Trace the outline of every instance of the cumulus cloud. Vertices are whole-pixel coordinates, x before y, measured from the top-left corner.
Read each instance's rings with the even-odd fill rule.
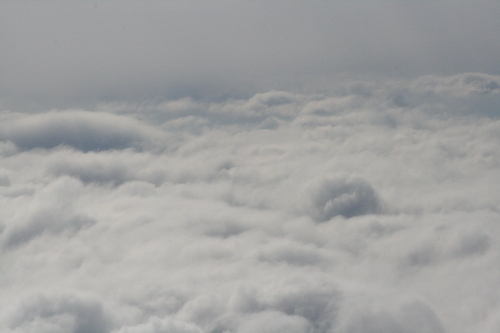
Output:
[[[76,232],[81,229],[94,223],[95,221],[85,215],[74,212],[74,204],[71,199],[78,197],[78,193],[81,189],[80,183],[72,179],[66,178],[61,178],[46,187],[34,197],[32,203],[25,205],[23,212],[18,212],[12,220],[9,220],[3,231],[3,245],[7,248],[20,245],[29,241],[32,239],[45,233],[56,234],[66,231],[72,233]]]
[[[193,324],[184,322],[165,319],[161,319],[157,317],[153,317],[146,323],[133,326],[122,327],[122,328],[118,330],[114,330],[113,333],[178,333],[201,333],[203,332],[200,328]]]
[[[118,149],[122,149],[130,147],[140,147],[142,143],[154,140],[159,134],[155,129],[149,128],[143,124],[132,119],[111,114],[85,112],[81,111],[68,111],[66,112],[50,112],[37,115],[28,116],[21,114],[5,114],[2,118],[2,124],[0,128],[0,139],[11,141],[22,150],[37,148],[52,148],[62,145],[66,145],[84,151]]]
[[[90,332],[102,333],[109,332],[113,325],[113,321],[110,314],[106,312],[101,302],[97,299],[69,294],[51,295],[49,296],[41,294],[24,300],[8,314],[5,321],[7,332],[73,332],[77,333]]]
[[[313,219],[320,222],[329,220],[336,216],[343,216],[347,218],[367,214],[373,214],[379,212],[381,208],[381,204],[373,187],[367,182],[361,179],[326,179],[318,182],[318,184],[312,185],[310,204],[312,206],[309,210]]]

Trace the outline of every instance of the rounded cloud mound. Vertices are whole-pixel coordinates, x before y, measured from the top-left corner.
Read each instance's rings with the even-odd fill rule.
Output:
[[[66,112],[53,112],[37,115],[25,115],[4,120],[0,126],[0,139],[11,141],[22,150],[27,150],[35,148],[53,148],[63,144],[83,151],[94,151],[116,149],[123,149],[129,147],[134,147],[143,142],[150,140],[156,131],[133,119],[106,113],[74,111]]]
[[[379,213],[381,205],[378,197],[372,186],[366,181],[362,179],[341,179],[328,179],[320,181],[313,185],[310,190],[310,200],[309,213],[314,220],[320,222],[327,221],[336,216],[343,216],[347,218],[366,214]]]
[[[397,332],[417,333],[417,332],[440,333],[445,332],[441,321],[432,308],[425,304],[418,301],[412,301],[411,303],[403,304],[395,309],[383,309],[383,306],[378,305],[379,309],[359,308],[343,318],[345,322],[340,324],[340,332],[358,332],[362,333],[367,332],[374,333]]]
[[[113,325],[111,316],[106,310],[100,300],[87,297],[82,297],[71,294],[62,294],[60,295],[39,295],[26,300],[14,309],[7,317],[8,327],[14,332],[89,332],[102,333],[109,332]]]

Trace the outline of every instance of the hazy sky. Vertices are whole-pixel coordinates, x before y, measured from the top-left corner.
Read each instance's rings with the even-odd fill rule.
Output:
[[[500,75],[499,1],[0,1],[0,331],[10,333],[454,333],[500,332]]]
[[[140,101],[145,99],[189,97],[216,100],[232,97],[250,97],[256,93],[274,89],[315,92],[319,89],[325,90],[341,77],[416,77],[428,74],[450,75],[465,72],[482,72],[500,75],[498,60],[500,45],[498,41],[500,6],[498,1],[229,1],[189,1],[3,1],[0,5],[0,27],[2,51],[0,55],[0,95],[5,101],[43,103],[48,107],[70,106],[103,100],[119,100]]]

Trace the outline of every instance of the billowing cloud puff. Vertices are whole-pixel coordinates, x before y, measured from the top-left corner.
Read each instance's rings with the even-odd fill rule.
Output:
[[[66,112],[52,112],[29,116],[20,114],[4,115],[0,127],[0,139],[11,141],[21,149],[46,148],[52,148],[62,145],[66,145],[84,151],[90,151],[116,149],[122,149],[130,147],[140,147],[145,143],[155,139],[160,134],[155,130],[145,125],[132,119],[111,114],[85,112],[81,111],[68,111]]]
[[[81,229],[94,223],[95,221],[85,215],[76,213],[73,200],[78,197],[78,194],[81,190],[81,183],[74,179],[62,177],[45,188],[35,195],[31,203],[27,204],[22,212],[18,212],[12,220],[9,220],[2,233],[2,245],[7,248],[20,245],[29,241],[32,239],[45,233],[56,234],[64,232],[74,233]]]
[[[378,213],[381,208],[381,204],[375,191],[369,183],[361,179],[324,179],[311,186],[310,193],[310,206],[309,211],[313,219],[320,222],[329,220],[336,216],[342,216],[348,218],[361,215]]]
[[[36,332],[47,333],[52,332],[56,333],[71,332],[77,333],[90,332],[103,333],[110,332],[114,323],[111,315],[104,308],[99,300],[91,297],[80,296],[71,294],[49,295],[40,294],[24,300],[6,316],[4,329],[8,332]]]

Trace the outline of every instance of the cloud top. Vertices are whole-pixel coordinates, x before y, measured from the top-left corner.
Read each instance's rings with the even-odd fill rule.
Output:
[[[149,128],[145,125],[132,119],[126,117],[102,113],[93,113],[81,111],[67,111],[65,112],[52,112],[29,116],[20,114],[4,116],[0,128],[0,139],[12,141],[18,147],[23,150],[38,148],[48,149],[63,145],[84,151],[95,151],[115,149],[122,149],[132,147],[138,147],[154,138],[158,133],[155,129]]]
[[[363,179],[356,178],[350,179],[340,178],[338,179],[328,179],[322,180],[311,186],[310,193],[310,213],[313,219],[319,222],[327,221],[336,216],[342,216],[348,218],[368,214],[375,214],[381,211],[381,204],[375,191],[371,185]]]

